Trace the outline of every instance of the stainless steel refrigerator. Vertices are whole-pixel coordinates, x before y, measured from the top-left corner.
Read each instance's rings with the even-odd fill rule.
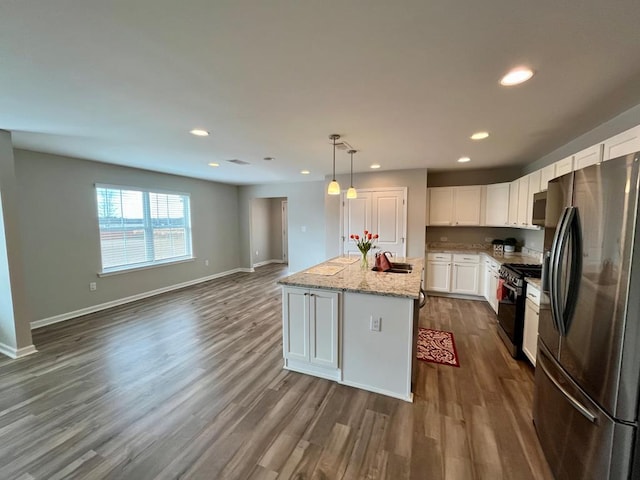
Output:
[[[544,453],[557,480],[595,479],[640,479],[640,452],[638,434],[638,405],[640,378],[640,243],[638,215],[640,152],[584,168],[551,181],[548,187],[545,221],[545,261],[543,269],[543,293],[539,316],[539,328],[533,418]]]

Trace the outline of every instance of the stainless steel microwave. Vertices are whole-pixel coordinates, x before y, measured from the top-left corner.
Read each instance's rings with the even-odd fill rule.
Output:
[[[547,191],[544,191],[534,194],[533,206],[532,219],[532,225],[543,227],[545,226],[545,215],[546,207]]]

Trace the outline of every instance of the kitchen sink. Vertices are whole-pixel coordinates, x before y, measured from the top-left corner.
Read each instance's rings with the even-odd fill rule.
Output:
[[[412,272],[412,270],[413,266],[411,264],[403,263],[396,263],[392,262],[392,266],[390,269],[386,270],[386,273],[398,273],[407,274]],[[371,271],[380,271],[376,268],[378,267],[373,267]]]

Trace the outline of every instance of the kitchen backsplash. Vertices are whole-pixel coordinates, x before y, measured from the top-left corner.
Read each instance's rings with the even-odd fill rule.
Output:
[[[492,248],[491,241],[494,239],[503,239],[512,237],[517,239],[517,250],[536,256],[543,252],[544,230],[530,230],[494,227],[438,227],[430,226],[426,228],[426,243],[427,248],[448,248],[488,249]]]

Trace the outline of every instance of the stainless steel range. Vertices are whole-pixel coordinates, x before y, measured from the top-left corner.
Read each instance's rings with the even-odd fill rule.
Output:
[[[521,355],[523,338],[526,292],[525,277],[541,278],[542,265],[528,264],[513,264],[505,263],[500,269],[499,274],[504,283],[505,293],[504,297],[500,299],[498,311],[498,333],[507,347],[511,355],[515,358]]]

